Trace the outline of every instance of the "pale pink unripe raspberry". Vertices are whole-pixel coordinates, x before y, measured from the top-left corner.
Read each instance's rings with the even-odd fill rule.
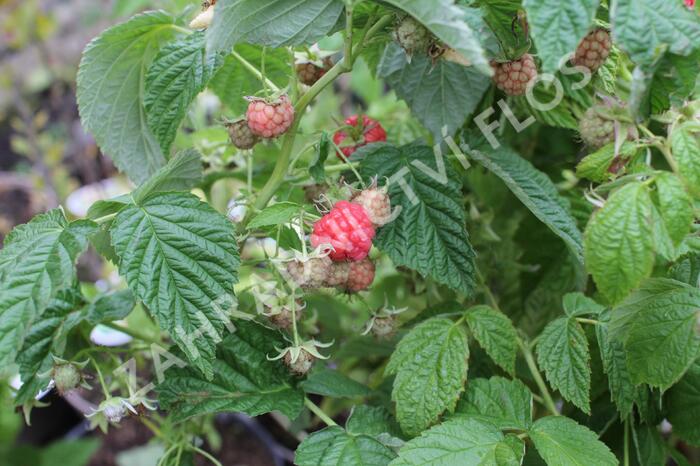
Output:
[[[350,263],[342,261],[343,262],[333,262],[328,275],[324,284],[329,287],[344,287],[348,280],[350,268]]]
[[[249,128],[254,135],[265,138],[274,138],[279,136],[286,132],[292,125],[294,121],[294,109],[286,95],[283,95],[275,101],[268,101],[264,99],[256,98],[248,98],[250,101],[246,115],[247,117]]]
[[[287,263],[287,271],[294,282],[299,286],[303,288],[318,288],[323,286],[327,277],[330,273],[332,262],[328,257],[324,256],[309,259],[304,261],[298,260]]]
[[[362,191],[352,199],[352,202],[359,204],[364,208],[373,224],[378,227],[387,224],[391,218],[391,205],[389,196],[384,189],[376,188],[370,188]]]
[[[368,289],[374,280],[375,274],[375,263],[368,258],[363,259],[365,260],[350,263],[350,268],[348,278],[345,287],[348,292],[356,292]]]
[[[364,259],[369,253],[375,233],[372,223],[366,211],[361,205],[345,201],[338,201],[331,211],[314,224],[313,231],[310,238],[311,245],[315,248],[323,245],[329,247],[329,257],[334,261],[342,261],[346,260],[357,261]]]
[[[582,66],[588,68],[592,73],[599,69],[609,56],[612,45],[610,34],[606,29],[599,28],[587,34],[578,46],[572,61],[573,65]]]
[[[508,95],[515,96],[525,94],[528,84],[538,76],[536,64],[531,54],[524,54],[520,59],[503,63],[496,63],[492,64],[495,73],[493,78],[497,87]]]
[[[613,120],[607,119],[600,115],[596,107],[590,107],[584,114],[579,123],[579,132],[585,144],[594,149],[598,149],[614,141],[615,135],[615,124]]]

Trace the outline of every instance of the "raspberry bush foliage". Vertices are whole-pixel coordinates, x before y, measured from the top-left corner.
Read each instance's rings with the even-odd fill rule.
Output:
[[[690,464],[693,446],[700,447],[700,240],[697,220],[700,203],[700,16],[694,3],[681,0],[222,0],[182,11],[146,11],[104,31],[85,48],[76,79],[81,122],[133,186],[131,193],[94,203],[85,218],[71,218],[60,208],[38,216],[8,235],[0,252],[0,360],[7,375],[18,372],[22,382],[13,399],[26,413],[41,406],[36,394],[56,385],[63,394],[89,384],[103,399],[89,416],[94,426],[108,430],[130,415],[158,428],[166,465],[193,464],[210,418],[224,412],[267,415],[288,429],[297,465],[633,465]],[[106,292],[79,281],[75,263],[89,247],[104,257],[115,278]],[[96,324],[128,334],[130,341],[117,347],[100,346],[88,337]]]

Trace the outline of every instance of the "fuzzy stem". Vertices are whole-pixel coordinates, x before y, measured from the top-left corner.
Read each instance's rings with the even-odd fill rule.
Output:
[[[305,406],[312,412],[321,420],[328,426],[337,426],[338,424],[324,412],[308,398],[305,398],[304,401]]]
[[[531,351],[523,342],[519,337],[517,340],[529,369],[541,393],[545,405],[552,415],[559,415],[554,402],[536,364]]]
[[[232,50],[231,55],[239,61],[243,67],[247,69],[251,73],[262,82],[264,86],[268,87],[275,92],[279,92],[279,88],[271,81],[264,76],[254,65],[249,62],[234,50]]]

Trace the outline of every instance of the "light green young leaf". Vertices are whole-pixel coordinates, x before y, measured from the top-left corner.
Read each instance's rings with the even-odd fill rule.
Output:
[[[429,2],[422,0],[387,0],[386,2],[406,12],[421,23],[438,38],[447,45],[454,49],[468,61],[474,67],[487,76],[491,76],[493,73],[480,42],[464,18],[465,14],[463,10],[454,4],[453,0],[436,0]]]
[[[399,457],[391,462],[391,466],[456,465],[489,465],[504,464],[495,462],[496,451],[502,444],[508,446],[502,433],[492,424],[481,422],[477,420],[463,417],[458,417],[433,427],[405,444],[399,452]],[[501,451],[498,456],[503,457],[505,452]],[[513,463],[504,463],[508,465]]]
[[[274,226],[290,222],[293,219],[299,216],[303,207],[298,204],[290,202],[282,202],[270,205],[264,209],[249,221],[247,228],[251,230],[267,226]]]
[[[54,362],[52,355],[60,357],[63,355],[67,333],[82,321],[84,300],[78,289],[74,288],[67,288],[60,291],[50,303],[41,318],[32,325],[24,341],[22,348],[17,357],[21,379],[23,384],[14,400],[16,405],[20,405],[32,401],[39,391],[47,387],[50,377],[49,372]]]
[[[97,228],[93,222],[85,220],[68,223],[61,209],[54,209],[46,213],[37,216],[28,223],[17,227],[5,238],[4,247],[0,251],[0,364],[7,365],[12,363],[31,325],[43,312],[59,291],[72,285],[76,277],[75,262],[87,246],[88,238]]]
[[[90,323],[95,324],[123,319],[132,311],[136,303],[133,293],[127,289],[105,294],[100,296],[91,303],[86,309],[86,318]]]
[[[700,446],[700,424],[698,421],[700,414],[700,360],[696,360],[679,382],[670,389],[665,397],[666,406],[668,411],[668,419],[671,423],[673,427],[673,432],[684,440],[695,446]]]
[[[626,355],[622,341],[610,337],[607,323],[602,323],[596,326],[596,333],[604,371],[607,375],[610,394],[612,400],[620,413],[621,418],[626,418],[631,412],[635,398],[636,392],[635,386],[632,382],[626,363]],[[609,312],[608,310],[601,318],[607,320]]]
[[[642,280],[650,275],[654,262],[654,253],[652,219],[652,202],[647,186],[639,181],[626,185],[611,195],[603,207],[593,215],[588,225],[584,236],[586,265],[599,289],[611,302],[617,303],[640,284]]]
[[[269,0],[261,4],[260,0],[221,0],[216,3],[212,23],[207,30],[207,50],[212,51],[227,51],[240,42],[262,45],[274,48],[298,45],[311,45],[328,34],[338,23],[344,6],[342,0]]]
[[[548,380],[555,389],[559,390],[563,397],[571,402],[585,412],[590,414],[590,388],[591,380],[590,357],[587,338],[580,324],[573,318],[559,318],[546,326],[536,347],[539,366],[543,369]]]
[[[481,346],[494,361],[507,372],[514,375],[517,349],[517,334],[510,319],[501,312],[484,305],[473,307],[466,311],[466,320],[472,333]]]
[[[422,323],[410,331],[399,343],[386,368],[386,374],[396,374],[391,397],[396,404],[397,418],[403,430],[409,435],[416,435],[437,421],[444,412],[453,410],[466,383],[469,350],[467,336],[464,328],[447,319],[433,318]]]
[[[529,162],[521,157],[514,151],[506,146],[495,150],[486,144],[480,143],[474,150],[467,144],[463,144],[462,148],[467,154],[501,179],[513,193],[533,214],[565,242],[578,259],[582,261],[583,252],[582,235],[554,185],[547,175],[539,171]]]
[[[307,393],[311,393],[326,396],[339,398],[346,397],[359,397],[371,395],[372,391],[366,386],[344,375],[338,371],[326,368],[321,368],[313,371],[304,381],[299,384],[302,389]]]
[[[529,434],[539,454],[549,466],[615,466],[619,464],[618,460],[605,444],[600,441],[594,432],[570,419],[562,416],[549,416],[538,419],[530,429]]]
[[[178,128],[190,104],[199,92],[203,90],[216,69],[224,61],[219,54],[206,54],[204,31],[197,31],[163,47],[154,59],[147,72],[143,102],[146,110],[148,125],[159,142],[164,154],[168,154]]]
[[[502,430],[528,430],[532,423],[533,399],[530,390],[519,380],[510,380],[500,377],[492,377],[488,379],[474,379],[469,382],[466,391],[460,400],[455,411],[455,415],[465,416],[492,424]]]
[[[296,466],[386,466],[397,456],[393,451],[372,437],[364,434],[352,434],[337,426],[332,426],[313,433],[303,441],[296,451],[295,462]]]
[[[524,0],[523,5],[527,13],[527,17],[542,65],[543,71],[551,73],[559,69],[562,59],[573,53],[581,40],[590,31],[600,0],[572,0],[563,2],[558,0]]]
[[[609,180],[614,175],[608,171],[615,158],[615,144],[611,143],[604,146],[598,150],[586,156],[576,167],[576,175],[580,178],[586,178],[594,182],[602,183]],[[637,148],[635,144],[631,142],[625,141],[619,150],[619,156],[624,159],[628,159],[636,154]]]
[[[627,52],[636,63],[642,65],[649,65],[656,59],[665,46],[673,53],[680,55],[689,55],[700,43],[700,23],[695,12],[688,9],[680,2],[661,0],[612,0],[610,13],[614,42]]]
[[[209,380],[203,377],[201,372],[191,367],[176,362],[176,366],[167,370],[163,382],[156,387],[162,407],[171,412],[173,420],[178,421],[205,414],[233,411],[244,412],[252,417],[275,410],[279,411],[293,419],[300,413],[303,405],[303,392],[293,387],[293,381],[286,367],[279,361],[271,361],[267,358],[277,353],[276,347],[283,347],[285,343],[280,334],[251,321],[236,321],[236,332],[228,335],[218,346],[215,359],[210,363],[213,369],[213,379]]]
[[[635,312],[631,316],[625,343],[625,349],[627,353],[627,364],[634,384],[646,383],[665,390],[678,381],[700,354],[700,334],[698,330],[698,319],[700,315],[700,290],[682,283],[664,279],[664,282],[673,282],[674,288],[643,301],[643,305],[632,307]]]
[[[117,167],[128,175],[133,182],[141,183],[165,164],[166,159],[156,138],[149,128],[143,103],[146,75],[146,70],[162,44],[176,37],[182,29],[176,25],[174,18],[163,11],[143,13],[108,29],[90,43],[84,50],[77,77],[77,98],[82,123],[85,129],[93,134],[102,151],[111,157]]]
[[[229,318],[220,301],[233,298],[233,285],[237,279],[239,260],[233,225],[225,218],[208,205],[189,193],[163,193],[149,196],[137,205],[130,205],[119,212],[111,229],[112,241],[119,259],[119,270],[136,296],[140,299],[191,361],[210,379],[213,374],[213,361],[216,343],[220,341]]]
[[[678,166],[679,174],[685,183],[687,188],[691,191],[696,198],[700,196],[700,136],[693,131],[689,123],[675,128],[670,137],[672,146],[673,156]]]
[[[397,218],[380,229],[373,243],[391,258],[395,265],[408,267],[463,294],[469,295],[475,287],[474,266],[474,252],[469,242],[469,235],[465,227],[464,209],[459,201],[461,194],[461,183],[455,169],[441,157],[437,157],[429,146],[416,143],[398,147],[383,143],[376,143],[361,148],[357,153],[361,157],[360,174],[365,179],[376,177],[380,180],[391,177],[389,193],[393,210],[399,209]]]
[[[692,200],[686,191],[680,179],[672,173],[665,172],[656,176],[654,182],[657,189],[656,196],[653,198],[656,204],[667,233],[672,241],[674,245],[678,246],[689,232],[692,223],[694,219],[694,214]]]
[[[397,438],[404,437],[396,421],[388,410],[381,406],[358,405],[354,406],[346,423],[346,428],[349,433],[356,434],[363,434],[375,436],[385,433]]]
[[[491,83],[489,77],[473,68],[442,60],[435,62],[426,56],[416,55],[409,61],[403,49],[397,44],[392,42],[386,47],[377,71],[378,76],[385,78],[387,82],[401,99],[405,100],[418,120],[437,138],[442,138],[442,131],[446,126],[448,135],[452,136],[464,123],[468,116],[472,114]]]
[[[587,297],[581,292],[567,293],[563,299],[563,308],[567,315],[571,317],[577,317],[587,315],[598,315],[603,312],[606,308],[592,299]]]

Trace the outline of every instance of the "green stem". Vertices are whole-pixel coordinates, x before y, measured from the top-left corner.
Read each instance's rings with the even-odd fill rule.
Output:
[[[290,307],[291,305],[292,321],[292,326],[294,346],[297,347],[299,346],[299,338],[297,325],[296,312],[296,304],[295,289],[292,289],[291,300]]]
[[[353,16],[353,11],[352,7],[346,5],[345,12],[346,10],[346,28],[345,33],[344,56],[344,61],[346,69],[351,70],[353,65],[354,59],[352,51],[352,38]]]
[[[102,324],[102,325],[118,331],[128,335],[133,338],[138,339],[144,341],[148,343],[157,344],[161,344],[160,340],[155,339],[137,330],[131,329],[131,328],[119,325],[112,322],[106,322]]]
[[[96,361],[91,356],[90,360],[94,367],[98,376],[98,379],[104,395],[106,399],[111,397],[110,391],[109,391],[104,379],[103,375]]]
[[[523,342],[519,337],[517,340],[529,369],[541,393],[545,405],[552,415],[559,415],[554,402],[536,364],[531,351]]]
[[[215,458],[210,454],[204,450],[200,448],[190,444],[189,448],[190,448],[195,452],[203,456],[216,466],[222,466],[222,464]]]
[[[328,426],[335,426],[339,425],[308,398],[305,398],[304,403],[307,408],[312,412]]]
[[[624,424],[624,451],[623,466],[630,466],[629,443],[629,433],[630,429],[629,422],[629,418],[626,418]]]
[[[262,82],[264,86],[268,87],[274,91],[274,92],[278,92],[280,89],[271,81],[264,76],[263,73],[234,50],[232,50],[231,55],[239,61],[244,68],[245,68],[255,76]]]

